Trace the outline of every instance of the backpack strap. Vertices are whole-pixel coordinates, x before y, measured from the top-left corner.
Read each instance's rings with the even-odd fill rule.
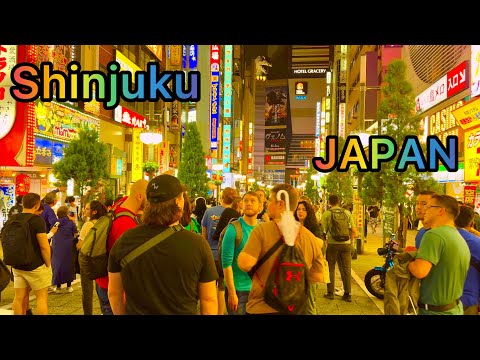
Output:
[[[114,212],[113,215],[112,221],[113,221],[118,218],[122,216],[127,216],[134,220],[137,225],[139,224],[138,218],[130,212],[128,211],[122,211],[116,214]]]
[[[236,232],[235,243],[235,248],[237,248],[239,247],[242,240],[243,235],[242,231],[242,227],[240,221],[236,220],[231,222],[232,223],[234,227]]]
[[[185,229],[179,224],[169,227],[165,230],[136,248],[121,259],[120,263],[123,269],[130,262],[147,251],[161,242],[176,232],[180,231]]]
[[[253,277],[258,269],[262,266],[264,262],[273,255],[278,248],[285,243],[284,240],[283,235],[280,230],[280,229],[276,223],[275,224],[276,226],[281,235],[280,239],[268,250],[252,268],[248,273],[248,274],[252,280],[254,278]]]
[[[470,259],[470,265],[474,267],[476,270],[480,272],[480,265],[472,256]]]

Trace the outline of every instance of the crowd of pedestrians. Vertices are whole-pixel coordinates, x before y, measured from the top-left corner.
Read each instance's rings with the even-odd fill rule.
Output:
[[[280,314],[264,300],[266,282],[275,264],[277,251],[258,267],[257,263],[284,234],[279,225],[283,214],[290,208],[298,225],[295,244],[302,252],[308,273],[309,286],[305,314],[317,314],[315,301],[319,283],[327,283],[326,299],[334,300],[336,291],[335,276],[328,276],[338,269],[343,287],[342,301],[351,302],[351,265],[353,240],[358,236],[352,212],[342,206],[339,196],[330,194],[327,209],[319,209],[306,197],[299,197],[297,190],[288,184],[277,184],[270,191],[267,201],[265,190],[249,191],[240,196],[235,189],[227,187],[222,191],[219,205],[208,205],[205,198],[190,199],[187,188],[174,176],[163,174],[149,181],[140,180],[132,184],[128,195],[103,203],[98,200],[89,201],[80,208],[73,197],[67,197],[63,205],[57,206],[57,191],[50,192],[42,199],[35,192],[16,198],[16,205],[10,209],[9,218],[26,219],[29,223],[35,254],[30,263],[12,269],[15,294],[13,304],[13,314],[48,314],[48,289],[56,293],[73,291],[72,282],[80,274],[83,310],[85,315],[92,315],[94,288],[103,315],[138,314],[188,314],[237,315]],[[409,273],[420,281],[418,302],[419,314],[478,314],[480,291],[480,232],[476,228],[476,214],[470,206],[461,204],[455,198],[423,190],[416,197],[415,211],[417,220],[422,224],[415,239],[415,256],[407,266]],[[110,213],[113,218],[107,241],[109,259],[107,276],[90,280],[78,262],[79,251],[97,221]],[[371,220],[380,218],[378,205],[367,208]],[[28,300],[31,290],[36,294],[36,308],[32,312]],[[338,226],[345,226],[346,236],[338,236]],[[281,200],[276,195],[282,190],[289,196]]]

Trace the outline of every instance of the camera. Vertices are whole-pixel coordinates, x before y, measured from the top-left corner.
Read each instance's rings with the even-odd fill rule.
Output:
[[[69,211],[68,215],[69,213],[69,216],[74,217],[75,215],[73,211]]]

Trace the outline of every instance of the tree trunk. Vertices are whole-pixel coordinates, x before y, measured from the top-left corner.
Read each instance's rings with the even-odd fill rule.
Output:
[[[399,216],[399,225],[397,231],[397,241],[399,244],[399,248],[404,248],[406,245],[406,239],[404,236],[404,220],[405,216],[403,211],[404,209],[404,204],[400,204],[399,206],[398,204]]]

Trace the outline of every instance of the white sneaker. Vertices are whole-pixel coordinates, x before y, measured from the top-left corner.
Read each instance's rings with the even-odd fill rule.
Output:
[[[54,287],[53,292],[56,293],[60,293],[61,292],[61,288]]]
[[[74,292],[73,291],[73,287],[71,286],[67,288],[67,291],[70,293]]]

